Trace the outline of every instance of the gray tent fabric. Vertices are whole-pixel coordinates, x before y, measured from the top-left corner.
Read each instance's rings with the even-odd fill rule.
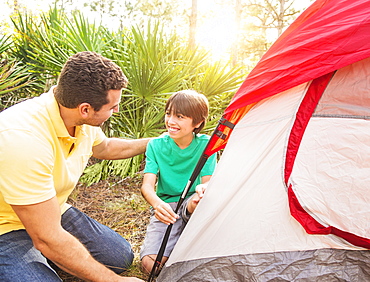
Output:
[[[164,267],[157,280],[159,282],[173,282],[177,281],[186,282],[194,282],[221,281],[225,282],[246,281],[326,281],[370,281],[370,252],[365,250],[320,249],[316,250],[264,253],[201,259],[185,262],[178,262],[174,264],[169,268]]]

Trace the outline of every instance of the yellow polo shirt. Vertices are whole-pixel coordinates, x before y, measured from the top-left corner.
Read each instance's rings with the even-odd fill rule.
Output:
[[[92,153],[92,147],[102,142],[106,137],[100,128],[86,125],[76,127],[75,137],[70,136],[60,115],[59,108],[54,96],[52,88],[49,92],[20,103],[9,108],[0,113],[0,235],[14,230],[25,229],[10,205],[28,205],[43,202],[56,196],[59,202],[62,214],[68,209],[67,199],[77,183]]]

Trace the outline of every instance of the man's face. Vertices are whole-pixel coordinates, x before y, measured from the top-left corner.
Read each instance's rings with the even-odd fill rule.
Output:
[[[107,104],[103,105],[99,111],[96,111],[92,110],[92,114],[86,119],[84,123],[93,126],[100,126],[114,113],[118,112],[119,110],[119,105],[121,98],[121,91],[123,90],[109,90],[108,93],[107,97],[109,102]]]

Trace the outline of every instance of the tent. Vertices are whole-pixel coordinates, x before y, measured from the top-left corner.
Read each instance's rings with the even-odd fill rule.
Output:
[[[370,277],[370,190],[368,183],[370,173],[370,0],[317,0],[296,19],[271,47],[247,77],[228,106],[205,151],[206,156],[225,148],[205,194],[182,234],[169,259],[156,281],[351,281],[368,281]]]

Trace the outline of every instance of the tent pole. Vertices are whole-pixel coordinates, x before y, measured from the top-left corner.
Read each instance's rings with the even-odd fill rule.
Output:
[[[175,211],[177,214],[188,193],[192,185],[195,181],[200,172],[207,160],[209,156],[203,154],[199,160],[187,184],[184,189],[182,194],[177,204]],[[149,277],[147,282],[151,282],[157,274],[159,267],[160,267],[164,252],[168,241],[173,224],[170,224],[167,228],[161,244],[161,246],[156,258]]]
[[[206,162],[212,153],[208,154],[206,153],[211,141],[213,136],[217,136],[219,138],[223,138],[219,136],[223,133],[219,130],[219,126],[221,125],[229,127],[232,131],[235,125],[227,120],[225,117],[221,117],[221,118],[205,148],[188,182],[183,191],[175,209],[175,213],[179,213],[178,212],[190,189],[203,167]],[[154,263],[149,277],[147,281],[152,282],[154,278],[157,274],[159,267],[160,267],[163,256],[170,234],[172,227],[171,223],[167,228],[166,232],[164,236],[158,253]]]

